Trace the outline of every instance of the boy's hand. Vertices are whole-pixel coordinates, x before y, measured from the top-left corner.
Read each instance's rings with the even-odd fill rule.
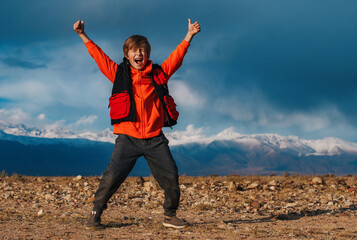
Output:
[[[194,23],[193,24],[190,18],[188,18],[188,33],[189,33],[193,35],[198,34],[196,33],[200,32],[200,25],[197,21]]]
[[[84,22],[83,20],[79,20],[75,23],[74,23],[73,27],[74,31],[76,31],[81,39],[82,39],[84,43],[86,43],[90,40],[89,38],[84,31]]]
[[[184,40],[190,43],[193,37],[199,32],[200,32],[200,25],[197,21],[194,23],[193,24],[190,18],[188,18],[188,31],[186,36]]]
[[[75,31],[79,34],[85,33],[84,32],[84,21],[79,20],[75,23],[74,23],[73,27],[74,31]]]

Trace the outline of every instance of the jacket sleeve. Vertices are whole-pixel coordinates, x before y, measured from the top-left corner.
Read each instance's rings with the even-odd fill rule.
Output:
[[[93,58],[97,64],[101,72],[113,83],[115,79],[116,72],[119,65],[112,60],[103,52],[101,48],[96,45],[92,40],[91,40],[86,43],[85,44],[89,53]]]
[[[184,57],[187,52],[189,45],[190,45],[187,41],[183,40],[164,62],[161,65],[162,68],[164,72],[167,76],[167,80],[177,71],[182,64],[183,60]]]

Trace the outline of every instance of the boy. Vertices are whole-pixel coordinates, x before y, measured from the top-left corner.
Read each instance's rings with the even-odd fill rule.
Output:
[[[109,200],[129,174],[138,158],[143,155],[147,161],[154,178],[164,190],[165,197],[164,210],[165,217],[163,223],[164,227],[183,228],[189,224],[175,216],[179,205],[180,193],[177,167],[168,146],[168,141],[161,130],[164,125],[165,119],[164,109],[156,92],[151,78],[151,74],[160,82],[156,84],[165,84],[168,80],[181,65],[190,43],[193,38],[200,30],[199,22],[192,23],[188,18],[188,31],[184,39],[164,62],[158,67],[154,67],[153,63],[149,60],[151,48],[149,43],[145,37],[137,35],[129,37],[123,45],[124,59],[120,66],[111,60],[84,32],[84,21],[77,21],[73,27],[85,44],[89,53],[93,57],[102,73],[114,84],[113,88],[120,88],[123,82],[128,83],[127,91],[123,91],[130,97],[127,98],[129,113],[119,121],[112,121],[113,127],[113,133],[118,135],[110,162],[104,172],[93,202],[93,209],[86,228],[96,228],[101,226],[101,215],[106,208]],[[128,110],[120,110],[124,113]]]

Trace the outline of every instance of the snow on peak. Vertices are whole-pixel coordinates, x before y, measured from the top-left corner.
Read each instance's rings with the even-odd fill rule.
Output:
[[[104,130],[100,133],[86,132],[76,134],[65,128],[58,129],[50,127],[49,128],[39,129],[27,126],[23,124],[13,124],[5,122],[0,119],[0,129],[5,133],[10,135],[21,136],[33,137],[44,138],[69,139],[86,139],[96,141],[110,142],[113,143],[115,139],[115,135],[111,131],[109,128]]]
[[[322,139],[312,140],[303,139],[296,136],[283,136],[276,134],[241,134],[234,131],[234,128],[228,128],[217,134],[212,136],[205,136],[205,128],[196,128],[191,124],[183,131],[175,131],[164,133],[170,142],[170,146],[182,145],[192,143],[207,145],[217,141],[225,141],[227,144],[231,143],[238,144],[250,151],[258,150],[264,148],[273,151],[291,151],[301,156],[316,155],[333,155],[345,153],[352,154],[357,154],[357,143],[345,141],[341,139],[331,137]],[[10,135],[36,137],[41,138],[55,138],[86,139],[94,141],[98,141],[114,143],[116,137],[109,128],[98,133],[94,133],[89,131],[75,134],[67,129],[62,129],[46,128],[41,130],[27,126],[23,124],[11,124],[0,120],[0,130],[5,133]]]
[[[226,129],[216,135],[208,137],[204,135],[204,129],[202,128],[195,129],[193,125],[189,125],[185,131],[175,131],[170,133],[166,133],[167,138],[170,140],[170,146],[181,145],[191,143],[209,144],[215,141],[231,141],[239,144],[244,147],[253,151],[255,148],[267,147],[273,150],[282,150],[295,152],[299,155],[333,155],[345,153],[353,154],[357,154],[357,143],[349,142],[336,138],[326,138],[315,140],[309,140],[300,138],[296,136],[283,136],[276,134],[256,134],[246,135],[235,132],[233,128]]]
[[[66,129],[44,129],[42,130],[26,126],[27,125],[21,124],[13,124],[5,122],[0,120],[0,129],[7,134],[11,135],[20,136],[38,137],[45,138],[74,138],[73,133]]]
[[[113,143],[115,142],[116,134],[115,136],[109,128],[108,128],[99,133],[87,132],[81,133],[77,135],[79,137],[77,138],[82,138],[94,141],[108,142]]]
[[[238,138],[243,136],[245,136],[239,133],[235,132],[233,127],[230,128],[228,128],[217,134],[217,138],[223,140],[229,140]]]

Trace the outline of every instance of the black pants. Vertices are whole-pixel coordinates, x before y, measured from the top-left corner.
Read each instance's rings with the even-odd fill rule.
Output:
[[[180,193],[178,178],[178,170],[169,148],[167,139],[162,132],[159,136],[148,139],[139,139],[121,134],[117,137],[110,162],[104,172],[93,202],[94,206],[93,211],[102,212],[106,207],[106,205],[110,198],[117,190],[127,177],[133,168],[137,159],[141,156],[145,156],[153,176],[164,191],[165,197],[164,208],[166,216],[174,216],[179,205]]]

